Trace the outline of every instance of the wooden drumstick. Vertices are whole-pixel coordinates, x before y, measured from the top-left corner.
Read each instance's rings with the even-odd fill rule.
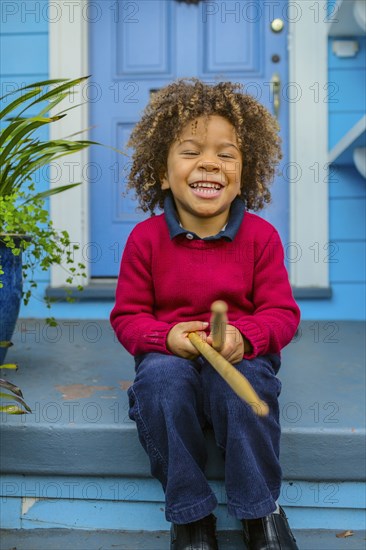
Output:
[[[188,337],[197,350],[201,353],[219,374],[228,384],[238,396],[247,402],[258,416],[266,416],[269,411],[268,405],[261,400],[247,379],[219,353],[208,344],[202,340],[198,334],[194,332],[190,332]]]
[[[213,341],[212,346],[216,351],[221,351],[224,346],[225,342],[227,319],[227,314],[228,307],[225,301],[218,300],[213,302],[211,308],[212,313],[210,326],[211,330],[211,336]]]
[[[228,308],[227,303],[221,300],[218,300],[212,303],[211,308],[212,315],[211,318],[211,336],[213,341],[212,346],[216,351],[220,352],[223,348],[225,343],[227,319],[227,312]],[[229,374],[234,368],[234,383],[239,380],[239,386],[241,383],[242,391],[241,397],[250,403],[255,403],[255,412],[257,412],[257,408],[263,407],[262,402],[250,384],[244,376],[228,362],[229,368]],[[230,384],[236,393],[236,385],[234,387]],[[268,414],[268,406],[264,403],[265,406]]]

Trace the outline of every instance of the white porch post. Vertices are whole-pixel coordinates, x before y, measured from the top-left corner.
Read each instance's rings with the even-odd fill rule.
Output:
[[[69,232],[72,242],[78,243],[80,249],[75,253],[75,257],[86,265],[88,277],[89,273],[88,265],[83,256],[83,249],[89,239],[89,220],[88,185],[85,179],[89,151],[85,150],[60,159],[50,167],[51,187],[55,187],[72,182],[83,182],[80,186],[66,192],[51,197],[50,207],[51,219],[57,229],[65,229]],[[49,50],[50,60],[49,71],[51,79],[60,78],[76,78],[88,75],[88,24],[85,12],[88,0],[68,1],[70,0],[58,0],[58,18],[49,22]],[[88,107],[86,103],[72,110],[61,120],[50,126],[50,139],[59,139],[84,129],[88,128]],[[62,268],[56,266],[51,269],[51,286],[56,287],[63,285],[67,276]],[[82,85],[75,88],[77,93],[72,100],[74,105],[84,102]],[[79,139],[87,139],[87,133],[79,135]]]

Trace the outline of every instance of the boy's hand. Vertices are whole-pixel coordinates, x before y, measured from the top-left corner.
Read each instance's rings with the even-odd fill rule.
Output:
[[[224,347],[220,350],[220,354],[232,364],[239,363],[243,358],[244,352],[247,352],[251,350],[251,346],[248,340],[245,339],[239,330],[235,327],[231,325],[226,325],[225,342]],[[208,344],[212,345],[213,341],[211,335],[209,335],[206,340]]]
[[[188,334],[191,332],[195,332],[200,336],[202,340],[206,341],[208,335],[203,331],[207,328],[208,324],[201,321],[191,321],[189,322],[182,322],[175,325],[169,332],[167,338],[167,347],[169,351],[178,356],[188,359],[194,359],[200,355],[197,349],[193,345],[188,338]]]

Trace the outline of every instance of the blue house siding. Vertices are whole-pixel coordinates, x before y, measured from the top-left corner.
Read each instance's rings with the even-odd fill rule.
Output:
[[[48,33],[35,31],[34,33],[22,33],[6,34],[1,36],[1,43],[2,55],[1,64],[3,73],[8,77],[17,78],[27,76],[34,76],[40,74],[47,74],[48,62],[47,50],[48,44]]]
[[[333,318],[338,318],[339,307],[343,319],[365,319],[365,239],[366,183],[353,164],[340,165],[336,162],[331,168],[329,184],[329,232],[334,254],[330,261],[330,283],[334,296],[331,302],[334,306]],[[360,49],[354,57],[338,57],[333,51],[334,40],[344,40],[339,37],[330,37],[328,52],[328,81],[336,90],[333,100],[329,102],[329,150],[331,150],[365,113],[366,92],[366,38],[359,36],[344,38],[357,41]]]
[[[0,66],[1,70],[0,81],[0,96],[15,90],[25,85],[38,81],[47,80],[49,73],[48,68],[49,60],[48,55],[49,25],[48,21],[51,14],[48,10],[48,0],[28,0],[24,1],[16,0],[9,1],[3,0],[0,4]],[[34,180],[39,191],[43,191],[49,186],[46,169],[35,173]],[[36,278],[44,286],[49,282],[49,275],[40,271]],[[22,310],[23,315],[31,316],[36,314],[33,306]],[[37,133],[41,139],[48,139],[48,130],[44,128]],[[6,99],[5,105],[12,100],[14,96]]]
[[[48,0],[10,0],[2,0],[1,7],[0,43],[1,47],[1,75],[5,82],[12,82],[22,83],[25,76],[38,78],[40,76],[48,78],[48,17],[46,11]]]
[[[328,45],[328,81],[329,85],[328,92],[329,116],[329,149],[332,149],[337,142],[342,138],[363,115],[365,111],[366,85],[365,72],[366,46],[366,37],[361,37],[345,38],[348,40],[357,40],[360,49],[354,57],[338,57],[332,50],[334,41],[339,41],[344,39],[330,37]]]

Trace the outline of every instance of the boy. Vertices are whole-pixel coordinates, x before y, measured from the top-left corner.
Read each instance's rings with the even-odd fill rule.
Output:
[[[154,95],[131,135],[129,145],[135,148],[129,186],[135,189],[142,209],[153,213],[157,206],[165,211],[137,225],[130,235],[123,255],[111,323],[120,341],[135,358],[136,378],[129,391],[130,416],[136,423],[140,440],[150,459],[152,475],[161,482],[165,495],[167,520],[172,522],[171,550],[217,550],[213,511],[218,503],[204,475],[206,452],[203,428],[207,424],[213,427],[217,444],[225,456],[225,480],[229,513],[242,520],[244,540],[251,550],[293,550],[297,547],[283,511],[277,504],[281,483],[279,456],[280,433],[278,399],[281,385],[276,375],[280,366],[280,351],[293,338],[299,322],[299,309],[294,301],[283,261],[283,250],[277,231],[267,222],[246,210],[260,210],[270,199],[269,185],[281,155],[277,123],[267,110],[250,96],[243,94],[240,86],[228,82],[210,86],[196,79],[176,81]],[[242,402],[191,344],[187,334],[194,331],[212,345],[208,325],[211,303],[218,299],[226,301],[229,307],[225,344],[220,353],[246,376],[270,410],[268,417],[258,418],[246,403]]]

